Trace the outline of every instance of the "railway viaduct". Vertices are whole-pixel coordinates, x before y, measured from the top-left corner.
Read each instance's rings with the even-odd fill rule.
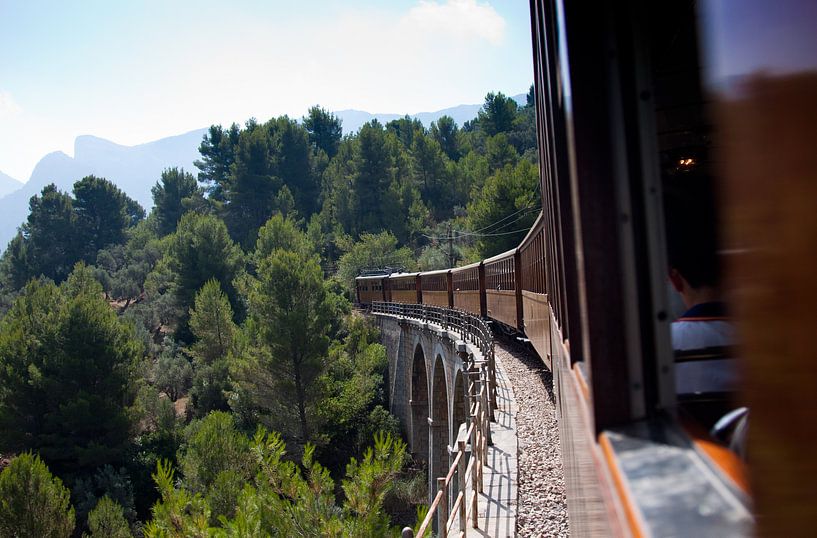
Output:
[[[478,379],[476,364],[488,359],[476,340],[470,339],[465,331],[420,319],[397,314],[374,313],[381,331],[381,341],[386,349],[389,362],[388,387],[391,412],[399,419],[413,456],[429,464],[429,492],[432,497],[435,490],[434,477],[446,476],[458,438],[463,439],[471,419],[469,412],[468,380]]]

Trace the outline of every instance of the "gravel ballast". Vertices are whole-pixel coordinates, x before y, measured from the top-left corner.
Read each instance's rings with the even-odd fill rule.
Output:
[[[552,386],[552,375],[538,358],[515,345],[496,340],[495,352],[512,385],[518,410],[516,419],[518,440],[518,502],[517,531],[519,537],[542,537],[569,536],[569,526],[556,411]]]

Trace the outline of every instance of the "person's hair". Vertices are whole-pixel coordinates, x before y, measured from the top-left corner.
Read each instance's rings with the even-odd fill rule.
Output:
[[[717,214],[712,182],[710,176],[700,171],[692,171],[664,178],[664,197],[667,249],[669,267],[677,270],[693,289],[707,286],[718,286],[720,282],[720,262],[718,254]]]

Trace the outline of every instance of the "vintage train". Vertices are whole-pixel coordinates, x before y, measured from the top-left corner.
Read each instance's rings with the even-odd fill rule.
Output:
[[[693,0],[607,2],[530,0],[542,212],[519,247],[472,265],[431,272],[366,276],[357,279],[357,300],[426,303],[462,309],[491,319],[526,336],[554,376],[571,530],[574,536],[664,536],[811,535],[817,515],[817,461],[813,455],[817,434],[814,400],[817,372],[814,332],[817,327],[817,210],[817,33],[817,1]],[[695,263],[723,268],[706,293],[725,305],[733,332],[727,345],[678,353],[673,322],[681,314],[670,286],[698,290],[672,269],[672,241],[699,247],[710,245],[714,255],[695,258]],[[705,373],[724,361],[734,363],[738,379],[724,390],[679,390],[681,365],[694,364]],[[686,315],[686,323],[707,322],[716,318]],[[679,213],[670,199],[686,200]]]

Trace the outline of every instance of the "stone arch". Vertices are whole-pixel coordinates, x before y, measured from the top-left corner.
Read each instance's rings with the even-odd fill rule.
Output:
[[[418,343],[415,348],[412,361],[411,380],[411,398],[410,402],[411,410],[411,446],[413,455],[422,461],[427,462],[429,454],[428,448],[429,444],[429,435],[428,420],[429,414],[428,379],[425,356],[422,346]]]
[[[455,447],[460,429],[460,425],[465,423],[468,416],[468,400],[466,397],[466,378],[462,369],[458,368],[455,374],[454,387],[452,398],[452,420],[451,445]],[[458,485],[456,481],[456,476],[453,491],[457,491]],[[463,428],[467,430],[467,423]]]
[[[436,355],[432,372],[432,381],[431,390],[432,402],[431,409],[432,413],[430,425],[431,434],[430,455],[430,493],[432,497],[436,492],[436,478],[446,476],[449,465],[449,454],[448,450],[450,430],[449,419],[449,407],[448,390],[443,357]]]
[[[452,423],[452,439],[456,439],[461,424],[465,423],[468,415],[468,405],[466,395],[466,389],[465,376],[462,369],[457,369],[455,376],[453,396]]]

